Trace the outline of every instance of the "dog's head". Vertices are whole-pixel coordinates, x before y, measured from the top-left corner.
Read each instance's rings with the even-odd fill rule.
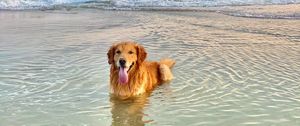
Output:
[[[143,46],[136,44],[138,43],[130,42],[121,42],[110,47],[110,48],[107,54],[108,56],[108,63],[118,68],[119,72],[119,82],[122,84],[126,84],[128,81],[128,74],[133,68],[137,68],[146,58],[147,54]]]

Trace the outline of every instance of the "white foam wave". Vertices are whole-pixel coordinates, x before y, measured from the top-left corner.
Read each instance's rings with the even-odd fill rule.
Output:
[[[47,7],[55,5],[66,4],[76,3],[92,1],[90,0],[0,0],[0,9],[30,9],[34,8]]]
[[[269,4],[280,4],[299,3],[300,1],[300,0],[112,0],[114,4],[115,5],[119,7],[196,7],[211,6],[215,6],[234,5],[242,5]]]
[[[50,7],[56,5],[66,4],[83,3],[87,2],[90,3],[106,3],[104,4],[100,4],[100,6],[106,5],[112,6],[115,7],[202,7],[211,6],[244,5],[255,5],[260,4],[258,5],[271,4],[281,4],[300,3],[300,0],[0,0],[0,9],[29,9],[45,7]],[[98,4],[95,4],[95,6],[99,6]]]

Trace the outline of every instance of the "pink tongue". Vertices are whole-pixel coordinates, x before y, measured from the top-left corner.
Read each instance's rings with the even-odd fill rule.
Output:
[[[129,81],[128,80],[127,68],[124,68],[120,67],[119,74],[119,83],[124,84],[125,84]]]

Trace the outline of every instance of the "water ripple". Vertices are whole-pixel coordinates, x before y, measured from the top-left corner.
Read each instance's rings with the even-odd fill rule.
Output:
[[[300,88],[300,64],[299,33],[297,20],[253,19],[231,17],[216,13],[204,12],[107,12],[96,10],[89,10],[68,14],[36,12],[7,12],[7,16],[4,21],[5,26],[0,24],[0,29],[8,29],[7,31],[0,30],[1,45],[0,54],[0,102],[1,124],[12,125],[59,125],[110,125],[120,119],[126,120],[128,125],[134,122],[146,122],[150,125],[285,125],[297,126],[299,117]],[[111,100],[108,91],[109,69],[106,52],[114,41],[133,39],[144,45],[147,50],[149,60],[158,60],[162,57],[171,57],[177,61],[173,71],[175,79],[170,83],[159,87],[147,98],[123,102]],[[131,115],[123,113],[136,113]]]

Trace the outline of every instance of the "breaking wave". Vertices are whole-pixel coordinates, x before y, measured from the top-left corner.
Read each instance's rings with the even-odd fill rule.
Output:
[[[246,0],[248,1],[242,0],[0,0],[0,9],[16,10],[29,9],[53,8],[54,8],[58,6],[75,7],[103,8],[107,7],[112,8],[121,8],[144,7],[202,7],[223,6],[230,6],[235,5],[233,6],[242,5],[255,5],[278,4],[283,4],[300,3],[300,0]]]

